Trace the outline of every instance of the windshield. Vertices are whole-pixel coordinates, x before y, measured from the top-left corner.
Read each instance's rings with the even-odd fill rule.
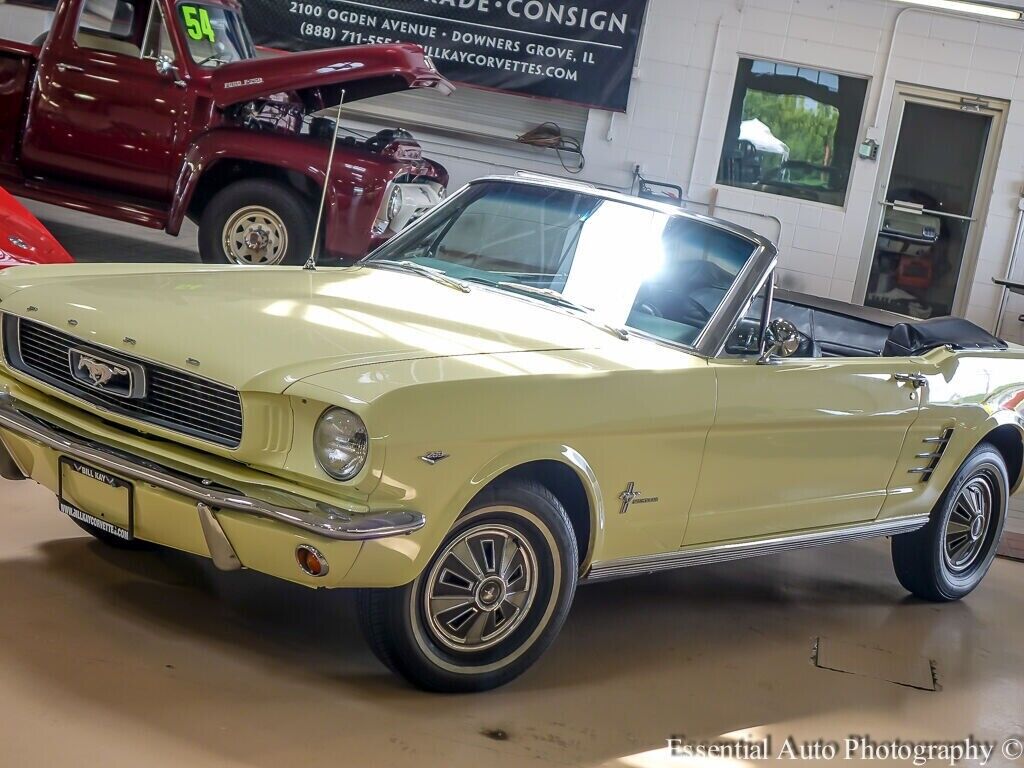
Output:
[[[403,263],[437,270],[448,277],[578,309],[611,326],[632,328],[678,344],[693,345],[756,248],[755,243],[714,224],[571,190],[511,182],[476,183],[420,225],[375,251],[363,264],[370,266]]]
[[[178,4],[178,18],[193,61],[205,67],[217,67],[223,64],[255,58],[255,50],[248,31],[238,13],[223,6],[190,2]]]

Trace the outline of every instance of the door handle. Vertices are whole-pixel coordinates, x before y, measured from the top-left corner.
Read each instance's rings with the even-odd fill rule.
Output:
[[[74,65],[63,63],[59,63],[55,66],[57,70],[62,73],[69,72],[83,73],[85,72],[84,68]]]
[[[928,383],[927,377],[921,374],[906,374],[898,373],[893,375],[894,380],[901,383],[910,383],[916,389],[920,389],[926,387]]]

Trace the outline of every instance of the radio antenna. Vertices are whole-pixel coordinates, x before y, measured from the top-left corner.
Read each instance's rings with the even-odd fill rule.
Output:
[[[319,244],[319,239],[328,193],[341,118],[342,107],[344,102],[345,93],[343,90],[335,112],[336,122],[334,126],[322,194],[319,206],[311,251],[303,269],[315,272],[317,264],[317,255]]]

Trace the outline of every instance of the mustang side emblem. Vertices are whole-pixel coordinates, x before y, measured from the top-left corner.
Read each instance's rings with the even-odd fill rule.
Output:
[[[69,354],[70,373],[78,382],[88,387],[122,398],[139,398],[145,396],[145,373],[141,366],[118,363],[78,349],[70,349]]]
[[[449,455],[441,451],[434,451],[420,457],[421,460],[428,464],[433,466],[449,457]]]
[[[619,499],[622,500],[623,504],[620,510],[620,514],[626,514],[631,506],[635,504],[643,504],[658,503],[659,497],[643,497],[643,494],[637,490],[634,482],[630,482],[627,486],[624,492],[619,495]]]

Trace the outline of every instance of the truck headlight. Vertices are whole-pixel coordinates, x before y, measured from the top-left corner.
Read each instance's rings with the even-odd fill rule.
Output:
[[[387,213],[387,218],[389,223],[393,223],[402,211],[404,204],[403,193],[401,187],[395,185],[391,193],[388,204]]]
[[[354,478],[363,467],[367,459],[369,438],[364,422],[355,414],[343,408],[329,408],[320,418],[315,428],[313,437],[314,453],[320,465],[326,473],[336,480],[345,481]]]

